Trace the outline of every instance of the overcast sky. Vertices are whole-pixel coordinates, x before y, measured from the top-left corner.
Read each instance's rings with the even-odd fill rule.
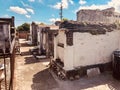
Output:
[[[15,16],[15,20],[16,26],[20,25],[25,22],[27,22],[31,23],[32,21],[39,22],[37,23],[41,22],[45,23],[50,24],[54,23],[56,20],[59,20],[59,14],[60,2],[62,1],[64,10],[63,11],[63,17],[72,20],[76,20],[76,12],[81,9],[103,9],[111,7],[115,7],[116,11],[119,12],[120,12],[120,0],[4,0],[0,0],[0,17],[8,17]]]

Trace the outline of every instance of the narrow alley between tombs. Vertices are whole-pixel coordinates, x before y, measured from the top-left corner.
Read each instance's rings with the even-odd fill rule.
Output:
[[[48,66],[49,60],[50,59],[44,59],[38,60],[38,59],[36,60],[31,54],[30,56],[29,49],[34,47],[30,46],[27,46],[27,44],[25,44],[26,40],[22,39],[20,40],[21,46],[21,55],[16,56],[16,63],[15,78],[15,90],[50,90],[47,88],[55,88],[57,85],[56,81],[53,78],[49,72],[48,69],[47,64]]]

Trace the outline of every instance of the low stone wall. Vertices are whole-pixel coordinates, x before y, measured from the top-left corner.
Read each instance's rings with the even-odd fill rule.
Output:
[[[50,69],[60,78],[58,79],[67,80],[65,79],[71,80],[75,80],[80,78],[86,75],[87,75],[87,70],[93,68],[97,68],[101,71],[99,72],[102,73],[106,71],[111,71],[112,69],[112,62],[102,64],[98,64],[87,66],[81,67],[71,70],[65,70],[64,71],[62,62],[58,62],[56,59],[56,61],[52,61],[50,64]]]
[[[28,39],[29,33],[30,32],[19,32],[19,38],[22,39]]]

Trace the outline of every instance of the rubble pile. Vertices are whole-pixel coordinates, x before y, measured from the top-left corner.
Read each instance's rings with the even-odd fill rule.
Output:
[[[101,34],[105,34],[106,32],[110,32],[116,29],[117,29],[117,25],[115,24],[106,24],[98,23],[100,24],[92,23],[88,23],[73,21],[65,21],[60,24],[60,28],[65,28],[69,30],[74,30],[72,31],[76,30],[82,32],[88,32],[92,34],[93,35]]]
[[[74,29],[79,28],[85,26],[86,26],[86,24],[81,22],[82,23],[75,21],[63,21],[65,22],[61,22],[60,27],[61,28]]]
[[[57,61],[53,61],[49,64],[51,64],[50,67],[50,69],[60,78],[58,79],[66,80],[67,79],[64,69],[63,71],[63,66],[64,66],[62,62],[59,60],[55,60]]]

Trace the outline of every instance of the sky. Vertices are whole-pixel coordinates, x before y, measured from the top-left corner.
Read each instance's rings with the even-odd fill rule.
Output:
[[[26,22],[29,23],[31,23],[33,21],[37,23],[41,23],[42,22],[48,24],[53,24],[56,20],[60,20],[59,17],[60,17],[59,15],[60,9],[59,11],[60,6],[60,2],[62,2],[63,8],[63,18],[66,18],[70,20],[76,20],[76,13],[78,10],[85,9],[104,9],[108,8],[113,7],[115,8],[116,12],[120,12],[120,0],[0,0],[0,17],[9,17],[14,16],[15,18],[15,25],[18,26]]]

